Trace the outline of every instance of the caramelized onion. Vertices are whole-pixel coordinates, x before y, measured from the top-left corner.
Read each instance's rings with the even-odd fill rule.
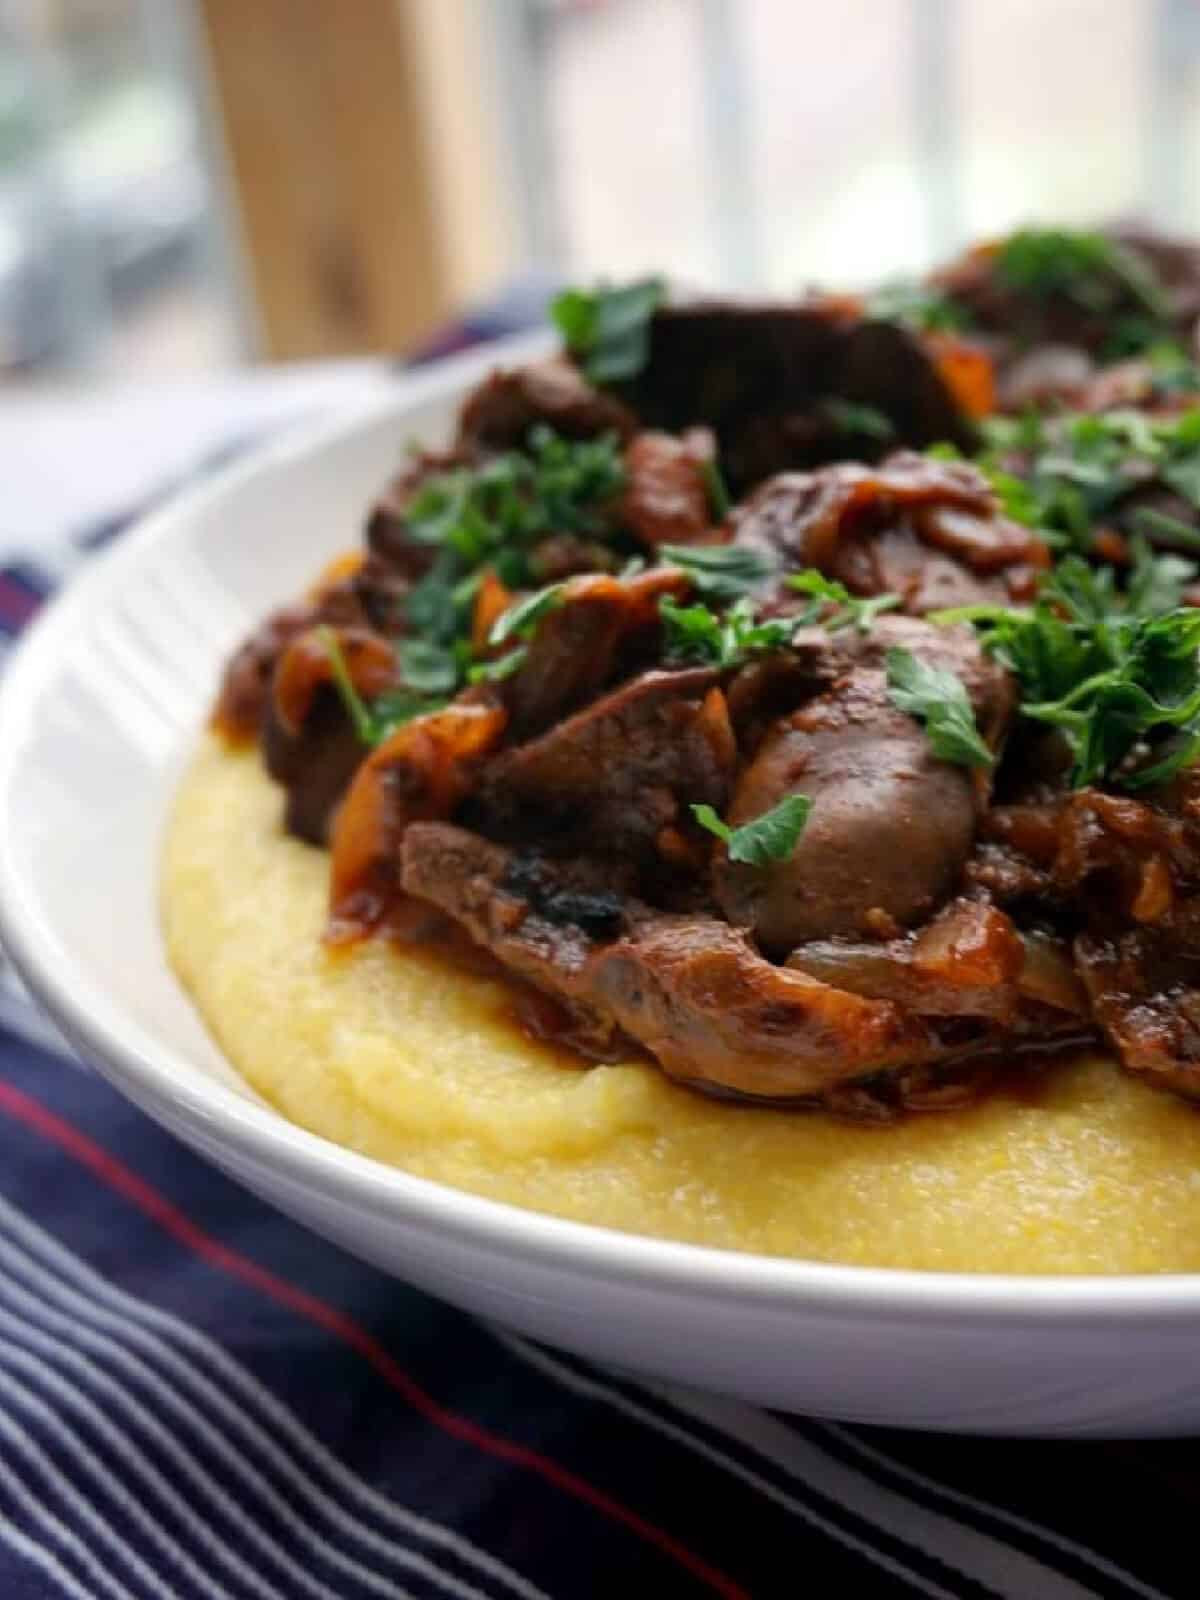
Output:
[[[482,656],[487,652],[492,628],[512,603],[514,598],[513,592],[502,582],[492,570],[488,569],[484,576],[476,597],[472,615],[471,638],[472,647],[476,655]]]
[[[936,371],[960,408],[971,418],[983,418],[995,410],[995,370],[990,357],[979,345],[948,334],[930,333],[925,335],[922,342],[933,360]]]
[[[1068,945],[1052,935],[1035,932],[1023,932],[1020,937],[1024,950],[1024,962],[1017,978],[1017,987],[1024,997],[1061,1011],[1067,1012],[1086,1018],[1089,1014],[1089,1006],[1085,990],[1075,970]]]
[[[1001,1020],[1011,1018],[1022,999],[1086,1018],[1089,1006],[1065,945],[1050,934],[1017,931],[1009,916],[981,902],[956,901],[916,936],[881,944],[841,940],[814,941],[793,952],[786,964],[830,985],[871,998],[889,1000],[919,1014],[989,1016]]]
[[[335,681],[333,661],[322,630],[310,629],[290,643],[276,666],[272,689],[276,713],[285,731],[294,735],[303,727],[318,688]],[[366,629],[348,628],[331,629],[352,686],[365,699],[370,699],[395,686],[399,677],[394,650],[389,643]]]
[[[330,919],[326,937],[333,944],[353,941],[380,925],[398,896],[398,852],[405,829],[413,821],[447,817],[467,792],[476,767],[496,748],[508,719],[498,703],[460,700],[440,711],[408,722],[376,749],[360,767],[335,819],[332,835]]]
[[[962,561],[974,571],[984,573],[1002,570],[1017,564],[1027,564],[1043,569],[1050,565],[1050,553],[1046,544],[1030,529],[1008,518],[965,511],[957,507],[936,505],[919,509],[914,518],[918,534],[925,543],[940,549]]]

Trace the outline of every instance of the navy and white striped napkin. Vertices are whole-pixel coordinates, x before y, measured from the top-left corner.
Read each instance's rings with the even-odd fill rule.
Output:
[[[1139,1446],[991,1441],[908,1435],[808,1421],[626,1379],[487,1327],[375,1272],[264,1207],[175,1143],[93,1075],[73,1070],[55,1033],[0,970],[0,1600],[610,1600],[617,1595],[772,1600],[802,1596],[933,1597],[937,1600],[1183,1600],[1200,1592],[1188,1536],[1200,1481],[1189,1440]],[[12,637],[83,551],[57,550],[52,562],[0,561],[0,635]]]

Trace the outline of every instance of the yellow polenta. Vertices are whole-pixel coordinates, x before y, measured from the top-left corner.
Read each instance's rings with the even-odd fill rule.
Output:
[[[249,1081],[286,1116],[327,1138],[429,1178],[535,1209],[623,1229],[723,1247],[840,1262],[957,1270],[1102,1273],[1200,1270],[1200,1113],[1127,1079],[1100,1058],[1059,1070],[1036,1105],[1001,1093],[970,1110],[911,1118],[883,1131],[843,1124],[822,1115],[723,1106],[674,1087],[645,1064],[581,1068],[571,1057],[527,1041],[512,1024],[504,985],[377,942],[334,955],[321,946],[328,859],[281,833],[279,796],[253,753],[232,754],[212,740],[202,748],[179,793],[164,852],[163,917],[171,959],[224,1050]]]

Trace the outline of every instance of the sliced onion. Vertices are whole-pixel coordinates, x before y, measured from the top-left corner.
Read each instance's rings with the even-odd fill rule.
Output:
[[[1051,935],[1025,931],[1020,936],[1025,952],[1025,961],[1017,981],[1017,987],[1023,996],[1059,1010],[1085,1017],[1091,1013],[1086,993],[1063,942]]]

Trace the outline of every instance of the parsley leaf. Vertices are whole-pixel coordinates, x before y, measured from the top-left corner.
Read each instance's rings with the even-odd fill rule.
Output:
[[[605,434],[592,439],[573,441],[560,436],[546,424],[536,424],[529,432],[526,448],[532,463],[532,516],[527,512],[526,534],[573,533],[595,537],[610,531],[613,505],[627,484],[621,444],[614,434]]]
[[[580,363],[585,376],[594,383],[607,384],[638,376],[648,356],[650,319],[666,297],[666,285],[660,277],[647,277],[619,287],[601,286],[592,291],[570,288],[559,294],[551,304],[551,316],[562,335],[568,350]]]
[[[989,418],[982,425],[987,448],[978,463],[996,489],[1009,516],[1058,536],[1058,543],[1088,551],[1095,528],[1124,517],[1134,526],[1177,542],[1200,547],[1197,527],[1149,508],[1138,509],[1136,496],[1155,483],[1166,486],[1200,511],[1200,406],[1171,416],[1158,417],[1130,409],[1046,418],[1031,414],[1021,419]]]
[[[426,639],[416,638],[402,640],[397,648],[400,669],[407,688],[422,694],[452,693],[458,685],[459,665],[453,651]]]
[[[457,593],[454,579],[459,569],[452,552],[444,551],[439,553],[427,575],[410,590],[404,605],[404,612],[408,623],[415,633],[442,643],[449,643],[465,628],[470,599]]]
[[[544,424],[530,428],[524,448],[501,453],[474,467],[458,467],[428,475],[402,509],[405,532],[413,541],[430,547],[432,557],[426,574],[407,592],[400,621],[408,627],[396,650],[403,686],[369,708],[360,700],[335,647],[330,651],[335,683],[361,738],[374,744],[396,725],[439,704],[468,682],[502,678],[520,663],[512,653],[474,670],[471,637],[476,594],[489,568],[508,587],[524,590],[536,582],[533,559],[540,541],[560,533],[610,541],[618,549],[622,536],[614,511],[626,481],[622,450],[615,434],[582,441],[565,440]],[[496,623],[491,644],[524,634],[559,596],[553,585],[517,603]]]
[[[1152,343],[1143,353],[1150,367],[1153,390],[1159,395],[1200,394],[1200,368],[1184,346],[1172,339]]]
[[[378,696],[370,706],[374,734],[366,742],[374,744],[382,743],[399,727],[417,718],[443,709],[449,702],[449,695],[429,696],[417,693],[402,686]]]
[[[355,688],[335,633],[328,625],[321,625],[317,631],[329,659],[333,681],[358,736],[362,742],[372,744],[377,742],[373,717]]]
[[[1163,481],[1172,489],[1194,507],[1200,508],[1200,451],[1193,451],[1189,454],[1167,462],[1162,471]]]
[[[524,449],[505,452],[476,467],[455,468],[428,476],[403,511],[406,534],[435,551],[428,573],[410,589],[403,606],[411,636],[398,648],[406,686],[426,693],[451,694],[467,680],[472,656],[470,637],[475,598],[486,569],[512,589],[525,589],[535,581],[533,556],[540,541],[558,533],[620,542],[614,509],[626,482],[622,451],[615,435],[582,441],[565,440],[544,424],[530,428]]]
[[[1196,563],[1173,553],[1155,554],[1143,538],[1136,538],[1133,543],[1133,559],[1125,595],[1126,606],[1131,612],[1141,615],[1155,615],[1179,608],[1182,603],[1184,588],[1196,578],[1198,570]],[[1200,548],[1200,533],[1196,544]]]
[[[467,678],[471,684],[500,681],[510,677],[522,667],[527,655],[527,646],[519,645],[495,660],[476,663],[468,669]]]
[[[1133,511],[1130,521],[1141,533],[1151,537],[1157,535],[1177,546],[1195,551],[1200,551],[1200,527],[1187,523],[1182,520],[1151,507],[1144,507]]]
[[[1022,715],[1060,727],[1075,755],[1071,781],[1077,787],[1107,779],[1135,789],[1163,779],[1193,760],[1200,743],[1200,681],[1195,658],[1200,645],[1200,613],[1183,611],[1156,618],[1134,619],[1117,642],[1114,665],[1083,680],[1056,702],[1022,704]],[[1155,765],[1121,773],[1122,764],[1150,734],[1161,734],[1181,729],[1187,737]]]
[[[329,658],[334,685],[361,742],[374,746],[384,742],[398,727],[417,717],[439,709],[446,703],[445,699],[432,698],[405,686],[388,691],[374,699],[368,707],[355,687],[335,632],[327,625],[320,625],[317,632]]]
[[[895,438],[896,430],[892,421],[885,413],[874,406],[850,401],[839,397],[830,397],[821,402],[820,408],[833,424],[846,433],[885,442]]]
[[[718,523],[723,522],[728,515],[731,508],[731,498],[718,461],[713,457],[703,462],[701,469],[707,491],[713,517]]]
[[[700,602],[682,607],[667,596],[659,602],[664,631],[664,652],[668,659],[697,661],[724,669],[736,664],[752,653],[779,649],[789,643],[797,624],[794,618],[759,621],[748,598],[743,597],[721,616]]]
[[[1158,555],[1139,542],[1127,588],[1119,591],[1112,568],[1094,569],[1077,556],[1065,557],[1043,585],[1033,607],[1025,611],[985,606],[938,614],[931,621],[969,620],[984,632],[984,646],[1014,672],[1021,685],[1021,715],[1059,728],[1074,758],[1070,779],[1074,787],[1101,782],[1131,790],[1159,782],[1200,757],[1200,610],[1177,606],[1182,587],[1195,574],[1194,564],[1179,557]]]
[[[564,583],[558,582],[532,593],[513,603],[494,622],[488,636],[488,645],[495,646],[501,644],[514,637],[526,637],[533,632],[543,616],[561,604]]]
[[[737,664],[752,654],[784,648],[791,643],[798,629],[818,621],[829,631],[852,625],[867,633],[878,615],[900,604],[899,597],[891,593],[859,600],[840,583],[813,569],[787,578],[787,585],[814,597],[811,605],[799,614],[760,620],[750,597],[743,594],[725,612],[714,610],[701,599],[683,606],[666,596],[659,602],[664,631],[664,653],[668,659],[698,661],[724,669]]]
[[[901,597],[893,593],[885,593],[865,599],[853,596],[841,582],[827,578],[816,569],[809,569],[789,576],[786,581],[788,587],[813,596],[815,603],[797,620],[800,625],[818,621],[830,632],[853,624],[863,633],[868,632],[879,614],[894,609],[901,604]],[[822,617],[827,604],[837,608],[833,614]]]
[[[1045,296],[1058,295],[1069,299],[1086,311],[1110,314],[1129,302],[1148,315],[1148,326],[1157,333],[1167,321],[1169,310],[1163,288],[1154,270],[1143,257],[1113,238],[1097,232],[1028,228],[1015,231],[999,245],[993,260],[994,275],[1008,287]]]
[[[683,606],[664,596],[660,603],[660,613],[664,630],[664,652],[669,659],[680,661],[691,660],[725,666],[725,647],[720,619],[709,607],[701,603]]]
[[[776,566],[767,556],[747,547],[734,544],[716,545],[679,545],[663,544],[658,547],[658,557],[662,564],[679,568],[688,574],[698,595],[711,600],[734,600],[756,589],[776,573]]]
[[[736,828],[725,823],[709,804],[693,804],[691,809],[700,825],[726,843],[730,861],[757,866],[763,866],[786,859],[791,855],[804,831],[813,805],[810,797],[797,794],[786,797],[765,813]]]
[[[892,700],[897,707],[924,722],[931,748],[939,759],[965,766],[992,766],[994,757],[979,733],[970,701],[964,686],[957,676],[946,669],[929,665],[904,648],[892,647],[886,655],[887,679]]]
[[[625,487],[626,476],[619,442],[613,434],[586,441],[565,440],[544,424],[531,427],[524,451],[508,451],[475,468],[459,468],[433,475],[425,481],[404,509],[405,530],[420,542],[440,547],[440,554],[451,556],[456,575],[470,572],[502,553],[519,556],[549,534],[574,533],[598,538],[612,530],[612,507]]]

